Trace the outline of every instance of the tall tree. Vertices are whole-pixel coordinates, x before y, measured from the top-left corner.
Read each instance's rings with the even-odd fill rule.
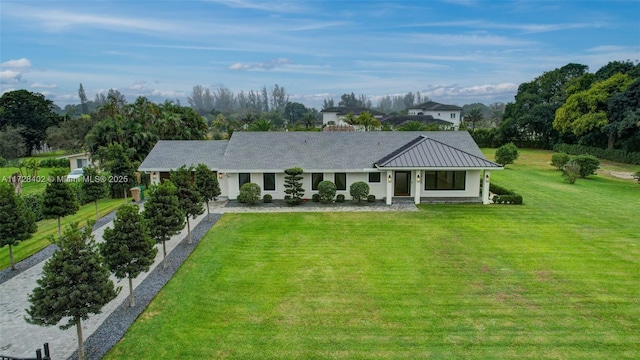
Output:
[[[185,216],[179,205],[177,194],[177,189],[173,183],[165,180],[162,184],[150,187],[149,198],[144,205],[143,217],[147,220],[151,237],[158,243],[162,243],[163,251],[163,267],[167,268],[166,254],[166,241],[170,240],[172,236],[178,234],[184,226]]]
[[[88,202],[94,202],[96,214],[96,221],[100,218],[99,215],[98,201],[104,197],[105,197],[108,191],[107,184],[107,179],[100,177],[96,168],[92,167],[83,167],[83,176],[84,178],[81,184],[83,198]]]
[[[640,78],[638,78],[623,92],[614,94],[607,103],[607,115],[609,122],[603,129],[607,135],[618,137],[622,149],[633,152],[640,151]]]
[[[61,117],[57,115],[54,111],[55,106],[52,101],[47,99],[41,93],[33,93],[26,90],[16,90],[4,93],[0,98],[0,130],[10,126],[16,127],[21,126],[21,134],[24,139],[27,153],[30,157],[33,150],[39,149],[41,144],[46,138],[46,129],[51,126],[55,126],[61,121]]]
[[[83,230],[78,229],[78,224],[73,222],[55,242],[59,248],[44,265],[41,278],[36,281],[38,285],[29,296],[30,307],[26,311],[28,315],[25,319],[28,323],[44,326],[54,326],[67,317],[67,322],[59,327],[64,330],[76,325],[78,340],[78,355],[81,360],[85,359],[81,320],[87,320],[91,314],[99,314],[104,306],[116,297],[120,290],[115,288],[114,284],[109,278],[109,271],[104,267],[91,232],[93,223],[87,224]]]
[[[179,205],[186,217],[186,221],[188,232],[188,243],[191,245],[192,241],[189,217],[194,218],[204,212],[203,206],[203,201],[202,197],[193,184],[193,179],[192,174],[194,170],[193,166],[187,167],[183,165],[175,171],[174,170],[170,171],[170,180],[176,185]]]
[[[588,90],[571,95],[564,104],[556,112],[555,120],[553,124],[554,128],[562,132],[572,132],[577,136],[581,136],[594,130],[605,131],[604,127],[609,124],[609,120],[607,116],[607,110],[608,102],[614,94],[624,92],[633,81],[627,74],[617,73],[606,80],[596,83]],[[608,148],[613,148],[615,140],[616,131],[608,133]]]
[[[323,99],[323,103],[322,110],[327,109],[335,106],[334,104],[334,100],[333,98]]]
[[[7,159],[18,159],[26,154],[27,150],[24,139],[21,134],[23,129],[20,127],[7,126],[4,131],[0,131],[0,157]]]
[[[21,197],[15,193],[14,188],[7,182],[0,182],[0,247],[8,246],[11,265],[11,269],[15,269],[15,265],[12,248],[13,246],[17,246],[21,241],[29,239],[37,231],[37,227],[34,214],[25,205]]]
[[[131,204],[125,204],[118,208],[114,222],[113,228],[105,228],[103,236],[104,242],[99,245],[100,252],[108,269],[119,279],[128,278],[130,292],[129,299],[130,308],[135,306],[135,299],[132,280],[137,277],[140,273],[149,271],[150,267],[153,263],[157,252],[154,241],[149,234],[145,219],[139,212],[138,206]]]
[[[359,107],[363,106],[356,96],[352,91],[351,94],[346,94],[341,95],[341,99],[338,104],[339,106],[348,107]]]
[[[55,168],[49,175],[52,181],[48,182],[43,193],[42,208],[42,213],[45,218],[57,218],[58,232],[58,236],[61,236],[61,218],[70,215],[74,214],[78,211],[79,207],[75,192],[71,187],[70,183],[66,182],[65,178],[67,170],[62,168]]]
[[[135,165],[130,159],[133,157],[134,149],[126,149],[118,143],[113,143],[105,149],[101,149],[102,158],[101,159],[102,166],[110,173],[111,177],[109,184],[110,194],[113,199],[120,197],[127,198],[127,193],[135,184]]]
[[[220,186],[217,178],[214,172],[209,167],[204,164],[200,164],[195,168],[194,183],[196,189],[201,195],[206,204],[208,221],[211,221],[210,216],[209,201],[214,200],[221,194]]]
[[[78,94],[81,104],[81,106],[82,114],[86,114],[89,112],[88,107],[88,100],[84,89],[82,83],[80,83],[79,87]]]
[[[464,117],[465,121],[471,124],[472,128],[472,130],[475,130],[476,125],[484,120],[484,116],[483,116],[481,108],[472,108]]]

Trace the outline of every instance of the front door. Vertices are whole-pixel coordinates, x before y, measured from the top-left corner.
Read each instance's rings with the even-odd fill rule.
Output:
[[[396,171],[395,173],[394,192],[394,196],[410,196],[411,184],[410,186],[411,172],[409,171]]]

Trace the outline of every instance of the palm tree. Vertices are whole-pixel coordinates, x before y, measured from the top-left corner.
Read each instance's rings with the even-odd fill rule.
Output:
[[[375,118],[372,114],[367,111],[366,111],[364,112],[363,112],[358,116],[356,120],[358,124],[363,125],[364,125],[365,129],[365,131],[369,131],[377,127],[381,126],[381,124],[379,120]]]
[[[262,118],[250,124],[248,128],[251,131],[271,131],[273,128],[273,124],[269,120]]]
[[[418,121],[410,121],[405,123],[405,124],[398,128],[398,130],[403,131],[422,131],[426,130],[426,126],[422,123]]]
[[[472,130],[475,130],[475,124],[484,120],[482,112],[483,111],[479,108],[474,108],[469,111],[464,117],[467,122],[471,123],[472,127]]]
[[[344,117],[343,121],[348,124],[351,125],[356,125],[358,124],[358,120],[357,119],[352,112],[350,112]]]

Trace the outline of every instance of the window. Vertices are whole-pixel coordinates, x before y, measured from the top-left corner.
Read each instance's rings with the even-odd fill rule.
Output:
[[[425,190],[465,190],[466,171],[425,171]]]
[[[264,173],[263,176],[263,190],[266,191],[275,191],[276,187],[275,173]]]
[[[369,173],[369,182],[372,183],[379,183],[381,180],[381,173],[379,172],[371,172],[373,173]]]
[[[336,186],[336,190],[346,190],[346,173],[335,173],[334,179],[335,181],[334,182]]]
[[[239,187],[241,187],[246,183],[252,182],[251,181],[250,173],[239,173]]]
[[[451,116],[449,116],[453,119],[457,118],[456,117],[456,114],[455,113],[451,113]]]
[[[324,178],[323,173],[312,173],[312,190],[317,190],[318,188],[318,184],[323,181]]]

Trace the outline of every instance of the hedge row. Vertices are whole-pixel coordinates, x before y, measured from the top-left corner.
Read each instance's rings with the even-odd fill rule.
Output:
[[[515,204],[520,205],[524,202],[522,196],[512,191],[500,186],[490,182],[490,188],[489,186],[490,192],[494,193],[493,199],[494,204]]]
[[[587,154],[592,155],[600,159],[604,159],[617,162],[640,165],[640,152],[629,152],[618,149],[605,149],[574,144],[575,145],[565,144],[556,144],[553,148],[554,151],[567,153],[573,155],[583,155]]]
[[[39,161],[39,166],[42,168],[52,168],[56,167],[63,168],[69,168],[70,164],[69,159],[66,159],[46,158]]]

